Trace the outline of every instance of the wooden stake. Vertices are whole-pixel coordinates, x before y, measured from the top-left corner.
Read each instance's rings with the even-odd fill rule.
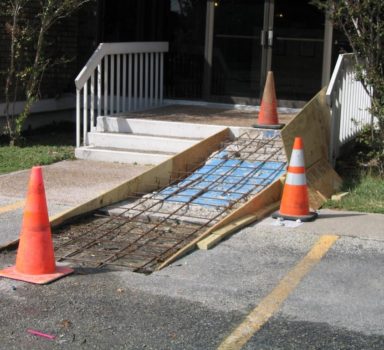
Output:
[[[263,218],[279,208],[279,202],[275,202],[265,208],[261,209],[254,214],[247,215],[215,231],[209,236],[197,243],[198,248],[202,250],[206,250],[211,248],[217,245],[221,241],[242,228],[256,221],[263,219]]]

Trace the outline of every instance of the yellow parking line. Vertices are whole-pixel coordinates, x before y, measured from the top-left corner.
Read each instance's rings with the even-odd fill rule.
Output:
[[[0,208],[0,214],[1,214],[15,210],[23,207],[25,203],[25,201],[23,200],[18,202],[17,202],[1,207]]]
[[[281,305],[300,282],[306,274],[310,272],[313,267],[318,263],[337,240],[339,237],[335,235],[325,235],[319,238],[319,239],[305,257],[284,277],[271,293],[264,298],[260,303],[246,318],[221,344],[217,350],[231,349],[232,350],[241,349],[249,340],[269,319],[280,307]]]

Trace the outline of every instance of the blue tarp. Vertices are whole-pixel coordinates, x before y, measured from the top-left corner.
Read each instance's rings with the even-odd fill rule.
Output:
[[[227,151],[222,151],[212,159],[188,177],[180,182],[161,191],[160,194],[166,201],[186,203],[189,202],[205,206],[228,206],[242,197],[247,194],[253,193],[257,193],[280,177],[285,173],[285,162],[268,161],[264,162],[257,161],[253,162],[236,159],[227,159]]]

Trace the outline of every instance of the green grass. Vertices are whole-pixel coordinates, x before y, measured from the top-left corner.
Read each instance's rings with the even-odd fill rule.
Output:
[[[8,173],[19,170],[28,169],[36,165],[45,165],[50,164],[67,159],[74,159],[74,134],[73,125],[62,124],[39,129],[25,134],[25,146],[21,147],[10,147],[5,137],[0,144],[0,174]]]
[[[349,191],[348,195],[339,201],[333,201],[331,200],[327,201],[323,207],[337,209],[374,213],[379,213],[384,214],[384,179],[379,176],[374,176],[369,174],[361,173],[356,175],[350,174],[344,177],[344,183],[342,191]]]

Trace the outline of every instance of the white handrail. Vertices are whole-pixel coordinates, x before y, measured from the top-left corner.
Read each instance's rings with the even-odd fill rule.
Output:
[[[127,53],[157,53],[168,52],[169,46],[168,42],[127,42],[125,43],[100,43],[99,45],[86,64],[78,75],[75,80],[76,88],[82,88],[91,75],[95,70],[100,63],[103,57],[107,55],[111,55]]]
[[[168,42],[131,42],[129,43],[101,43],[88,61],[75,80],[77,101],[76,106],[76,146],[80,147],[81,134],[83,138],[83,145],[88,145],[87,137],[88,131],[92,131],[96,126],[98,116],[122,114],[143,108],[152,108],[163,104],[163,71],[164,55],[168,50]]]
[[[364,87],[362,83],[356,79],[354,65],[354,54],[343,54],[338,57],[326,94],[327,102],[331,109],[331,141],[329,158],[333,165],[340,153],[340,147],[352,139],[368,124],[372,123],[373,119],[370,111],[371,103],[371,99],[370,95]]]

